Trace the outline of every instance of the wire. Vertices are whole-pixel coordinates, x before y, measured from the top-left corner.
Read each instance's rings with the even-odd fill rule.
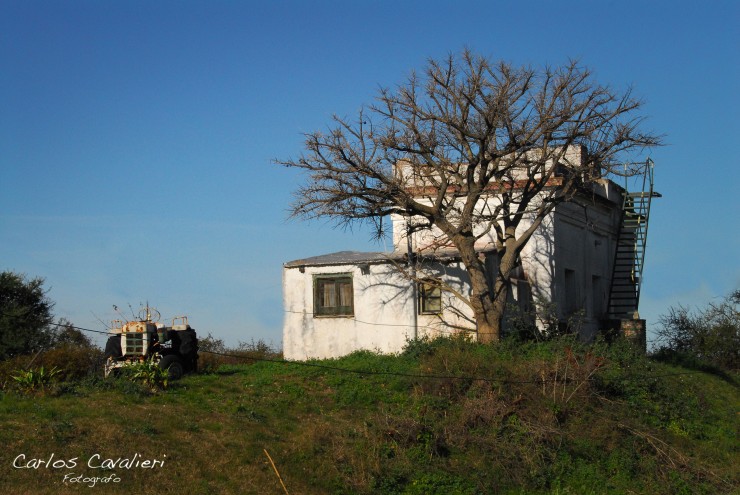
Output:
[[[282,359],[275,359],[263,357],[257,357],[203,350],[199,350],[198,353],[206,353],[243,360],[266,362],[289,365],[315,368],[347,373],[351,373],[363,375],[392,376],[419,379],[454,380],[481,381],[505,385],[554,383],[563,380],[555,378],[542,378],[534,380],[521,380],[501,379],[476,376],[454,375],[438,375],[369,370],[362,370],[329,365],[306,361],[293,361]],[[617,378],[621,380],[636,380],[650,378],[660,378],[676,376],[702,374],[702,371],[689,371],[685,372],[677,372],[653,375],[637,375]],[[69,324],[50,323],[55,326],[72,328],[81,331],[107,335],[120,335],[120,334],[84,328]],[[589,381],[594,379],[589,377]]]
[[[66,327],[73,328],[77,330],[112,336],[120,334],[116,332],[94,330],[76,326],[69,323],[64,324],[51,322],[50,325],[61,327]],[[475,333],[475,330],[462,328],[450,330],[440,328],[427,325],[421,325],[420,328],[431,330],[441,333],[446,333],[450,334],[464,332]],[[353,320],[362,324],[373,326],[395,327],[404,328],[404,327],[411,328],[411,325],[384,323],[374,323],[355,319]],[[310,315],[313,316],[313,313],[284,310],[285,313]],[[654,339],[645,341],[649,344],[656,343],[662,341],[659,339]],[[4,314],[3,316],[13,316]]]
[[[476,329],[461,328],[449,329],[445,329],[428,325],[419,325],[418,328],[430,330],[441,333],[453,334],[463,332],[476,333]],[[355,322],[371,326],[408,328],[413,328],[413,324],[381,323],[373,322],[369,322],[353,318]],[[315,316],[315,313],[310,312],[298,311],[284,310],[284,313],[311,316]],[[653,344],[661,342],[661,339],[646,339],[646,344]]]
[[[118,333],[107,331],[102,331],[90,329],[85,328],[76,326],[69,323],[53,323],[48,323],[54,326],[68,328],[72,328],[81,331],[107,335],[119,335]]]
[[[357,319],[353,316],[352,320],[358,323],[372,326],[389,327],[410,328],[412,329],[415,325],[411,324],[385,323],[369,322]],[[475,333],[477,330],[465,328],[457,328],[449,330],[427,325],[418,325],[417,328],[431,330],[443,333],[453,333],[464,332]],[[284,313],[311,316],[315,316],[315,313],[310,312],[298,311],[284,310]]]

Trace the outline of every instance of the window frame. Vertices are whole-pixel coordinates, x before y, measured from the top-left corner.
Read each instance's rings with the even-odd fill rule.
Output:
[[[438,315],[443,313],[441,280],[435,279],[426,279],[418,282],[417,288],[418,296],[418,313],[421,315]],[[437,308],[429,307],[430,303],[434,303],[436,301]]]
[[[313,316],[318,318],[333,317],[354,317],[354,287],[353,278],[351,273],[330,273],[328,274],[317,274],[313,276],[313,301],[314,303]],[[334,306],[326,306],[323,304],[324,298],[324,288],[327,286],[333,286]],[[343,293],[349,296],[349,305],[341,305]],[[341,287],[349,285],[349,292],[343,292]]]

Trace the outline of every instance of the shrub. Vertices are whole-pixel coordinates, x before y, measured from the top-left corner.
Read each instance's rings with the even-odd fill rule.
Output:
[[[564,320],[559,318],[557,307],[554,303],[539,296],[534,302],[534,306],[526,311],[522,309],[517,305],[511,303],[507,307],[503,334],[504,338],[512,339],[518,342],[535,341],[547,341],[557,339],[566,335],[578,335],[583,325],[585,314],[583,310],[573,312]]]
[[[18,370],[12,377],[15,381],[19,389],[24,392],[29,393],[41,391],[48,387],[59,373],[59,370],[55,368],[45,369],[42,365],[39,368],[26,370]]]
[[[145,385],[154,391],[167,388],[169,376],[169,372],[161,367],[156,363],[151,360],[147,360],[142,362],[127,365],[119,369],[122,377],[134,382],[139,382]]]
[[[53,369],[57,370],[55,377],[58,381],[77,380],[87,377],[102,374],[103,355],[100,349],[94,347],[84,348],[69,346],[64,346],[31,355],[16,356],[0,362],[0,390],[15,384],[13,377],[17,370],[28,370],[42,365],[46,370]]]
[[[460,348],[473,348],[474,344],[470,335],[466,333],[459,333],[432,338],[426,335],[412,339],[407,340],[401,355],[405,357],[415,359],[426,356],[430,356],[436,353],[441,349]]]
[[[657,335],[660,345],[657,351],[657,356],[684,355],[718,367],[730,370],[740,370],[740,309],[740,289],[734,291],[717,304],[710,302],[706,308],[693,311],[683,306],[671,307],[666,315],[661,316]]]
[[[61,318],[58,323],[50,325],[55,328],[49,329],[49,333],[51,341],[50,344],[52,348],[69,347],[71,346],[85,348],[93,348],[95,347],[90,338],[81,330],[65,319]]]
[[[247,342],[240,342],[235,348],[231,348],[226,345],[222,339],[215,338],[210,332],[206,337],[199,339],[199,360],[198,365],[200,370],[204,372],[213,372],[224,366],[238,365],[243,364],[252,364],[256,361],[282,358],[281,352],[273,348],[262,340]]]
[[[69,345],[64,345],[45,352],[39,356],[38,361],[46,367],[56,367],[59,371],[59,378],[66,380],[74,380],[101,373],[103,368],[103,353],[99,348],[93,347],[80,347]]]
[[[3,270],[0,274],[0,360],[17,355],[32,353],[49,347],[51,339],[48,328],[53,319],[52,313],[53,303],[47,296],[47,292],[43,286],[44,282],[42,278],[28,279],[25,275]]]

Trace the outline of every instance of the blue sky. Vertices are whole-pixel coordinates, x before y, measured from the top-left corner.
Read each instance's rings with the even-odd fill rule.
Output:
[[[666,136],[666,146],[654,151],[657,189],[665,196],[655,203],[651,219],[641,311],[651,324],[673,304],[699,305],[740,287],[739,168],[733,151],[740,135],[740,3],[733,1],[366,1],[64,1],[2,0],[0,8],[0,268],[44,277],[57,315],[85,328],[104,329],[102,322],[116,317],[113,305],[124,308],[148,301],[168,317],[187,313],[194,328],[233,343],[260,339],[280,345],[282,320],[281,267],[284,261],[340,250],[382,250],[362,228],[349,233],[324,224],[287,220],[287,208],[300,175],[272,164],[270,159],[296,156],[301,150],[303,133],[325,128],[332,114],[351,115],[376,95],[378,86],[397,84],[428,59],[466,48],[517,64],[556,65],[575,57],[594,70],[599,81],[621,89],[630,86],[644,99],[649,128]]]

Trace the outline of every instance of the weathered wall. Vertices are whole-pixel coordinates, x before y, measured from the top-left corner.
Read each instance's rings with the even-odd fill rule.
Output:
[[[470,316],[468,308],[448,292],[442,292],[444,312],[440,315],[419,315],[415,308],[412,284],[390,263],[368,264],[369,272],[364,274],[358,265],[305,266],[302,273],[298,267],[285,267],[283,271],[283,286],[285,306],[283,341],[283,351],[286,359],[299,360],[313,358],[328,358],[339,357],[360,349],[391,353],[401,351],[408,340],[418,336],[434,336],[451,331],[449,325],[473,328],[470,322],[457,314]],[[314,316],[313,276],[333,273],[345,273],[352,275],[354,295],[354,316]],[[424,271],[426,275],[439,277],[456,290],[467,290],[464,281],[465,275],[456,264],[450,265],[438,264]]]
[[[416,309],[413,284],[390,262],[375,262],[365,264],[365,274],[360,267],[361,263],[296,266],[293,262],[284,268],[283,281],[285,309],[283,350],[287,359],[329,358],[342,356],[361,349],[392,353],[402,350],[407,340],[415,336],[447,334],[454,328],[474,329],[470,309],[450,292],[443,292],[444,310],[441,315],[420,315]],[[522,266],[512,298],[521,308],[530,307],[538,300],[552,303],[560,320],[580,320],[582,336],[591,338],[599,328],[599,320],[605,316],[621,205],[620,189],[604,180],[591,197],[583,197],[574,202],[560,204],[543,222],[522,252]],[[354,316],[314,316],[313,278],[316,274],[349,273],[353,280]],[[419,278],[426,276],[438,278],[449,284],[451,289],[465,296],[469,295],[468,277],[459,261],[429,264]],[[404,217],[393,217],[396,256],[407,251]],[[414,237],[414,248],[428,245],[434,234],[417,233]],[[486,263],[491,272],[497,268],[494,256]],[[481,248],[493,241],[492,237],[483,236]],[[527,229],[531,223],[522,222],[519,229]]]
[[[562,320],[571,320],[575,323],[580,323],[582,337],[593,338],[599,329],[599,320],[603,319],[607,308],[613,261],[620,217],[618,209],[598,203],[585,206],[573,203],[565,203],[559,205],[554,216],[554,226],[553,233],[554,241],[553,272],[553,301]]]

